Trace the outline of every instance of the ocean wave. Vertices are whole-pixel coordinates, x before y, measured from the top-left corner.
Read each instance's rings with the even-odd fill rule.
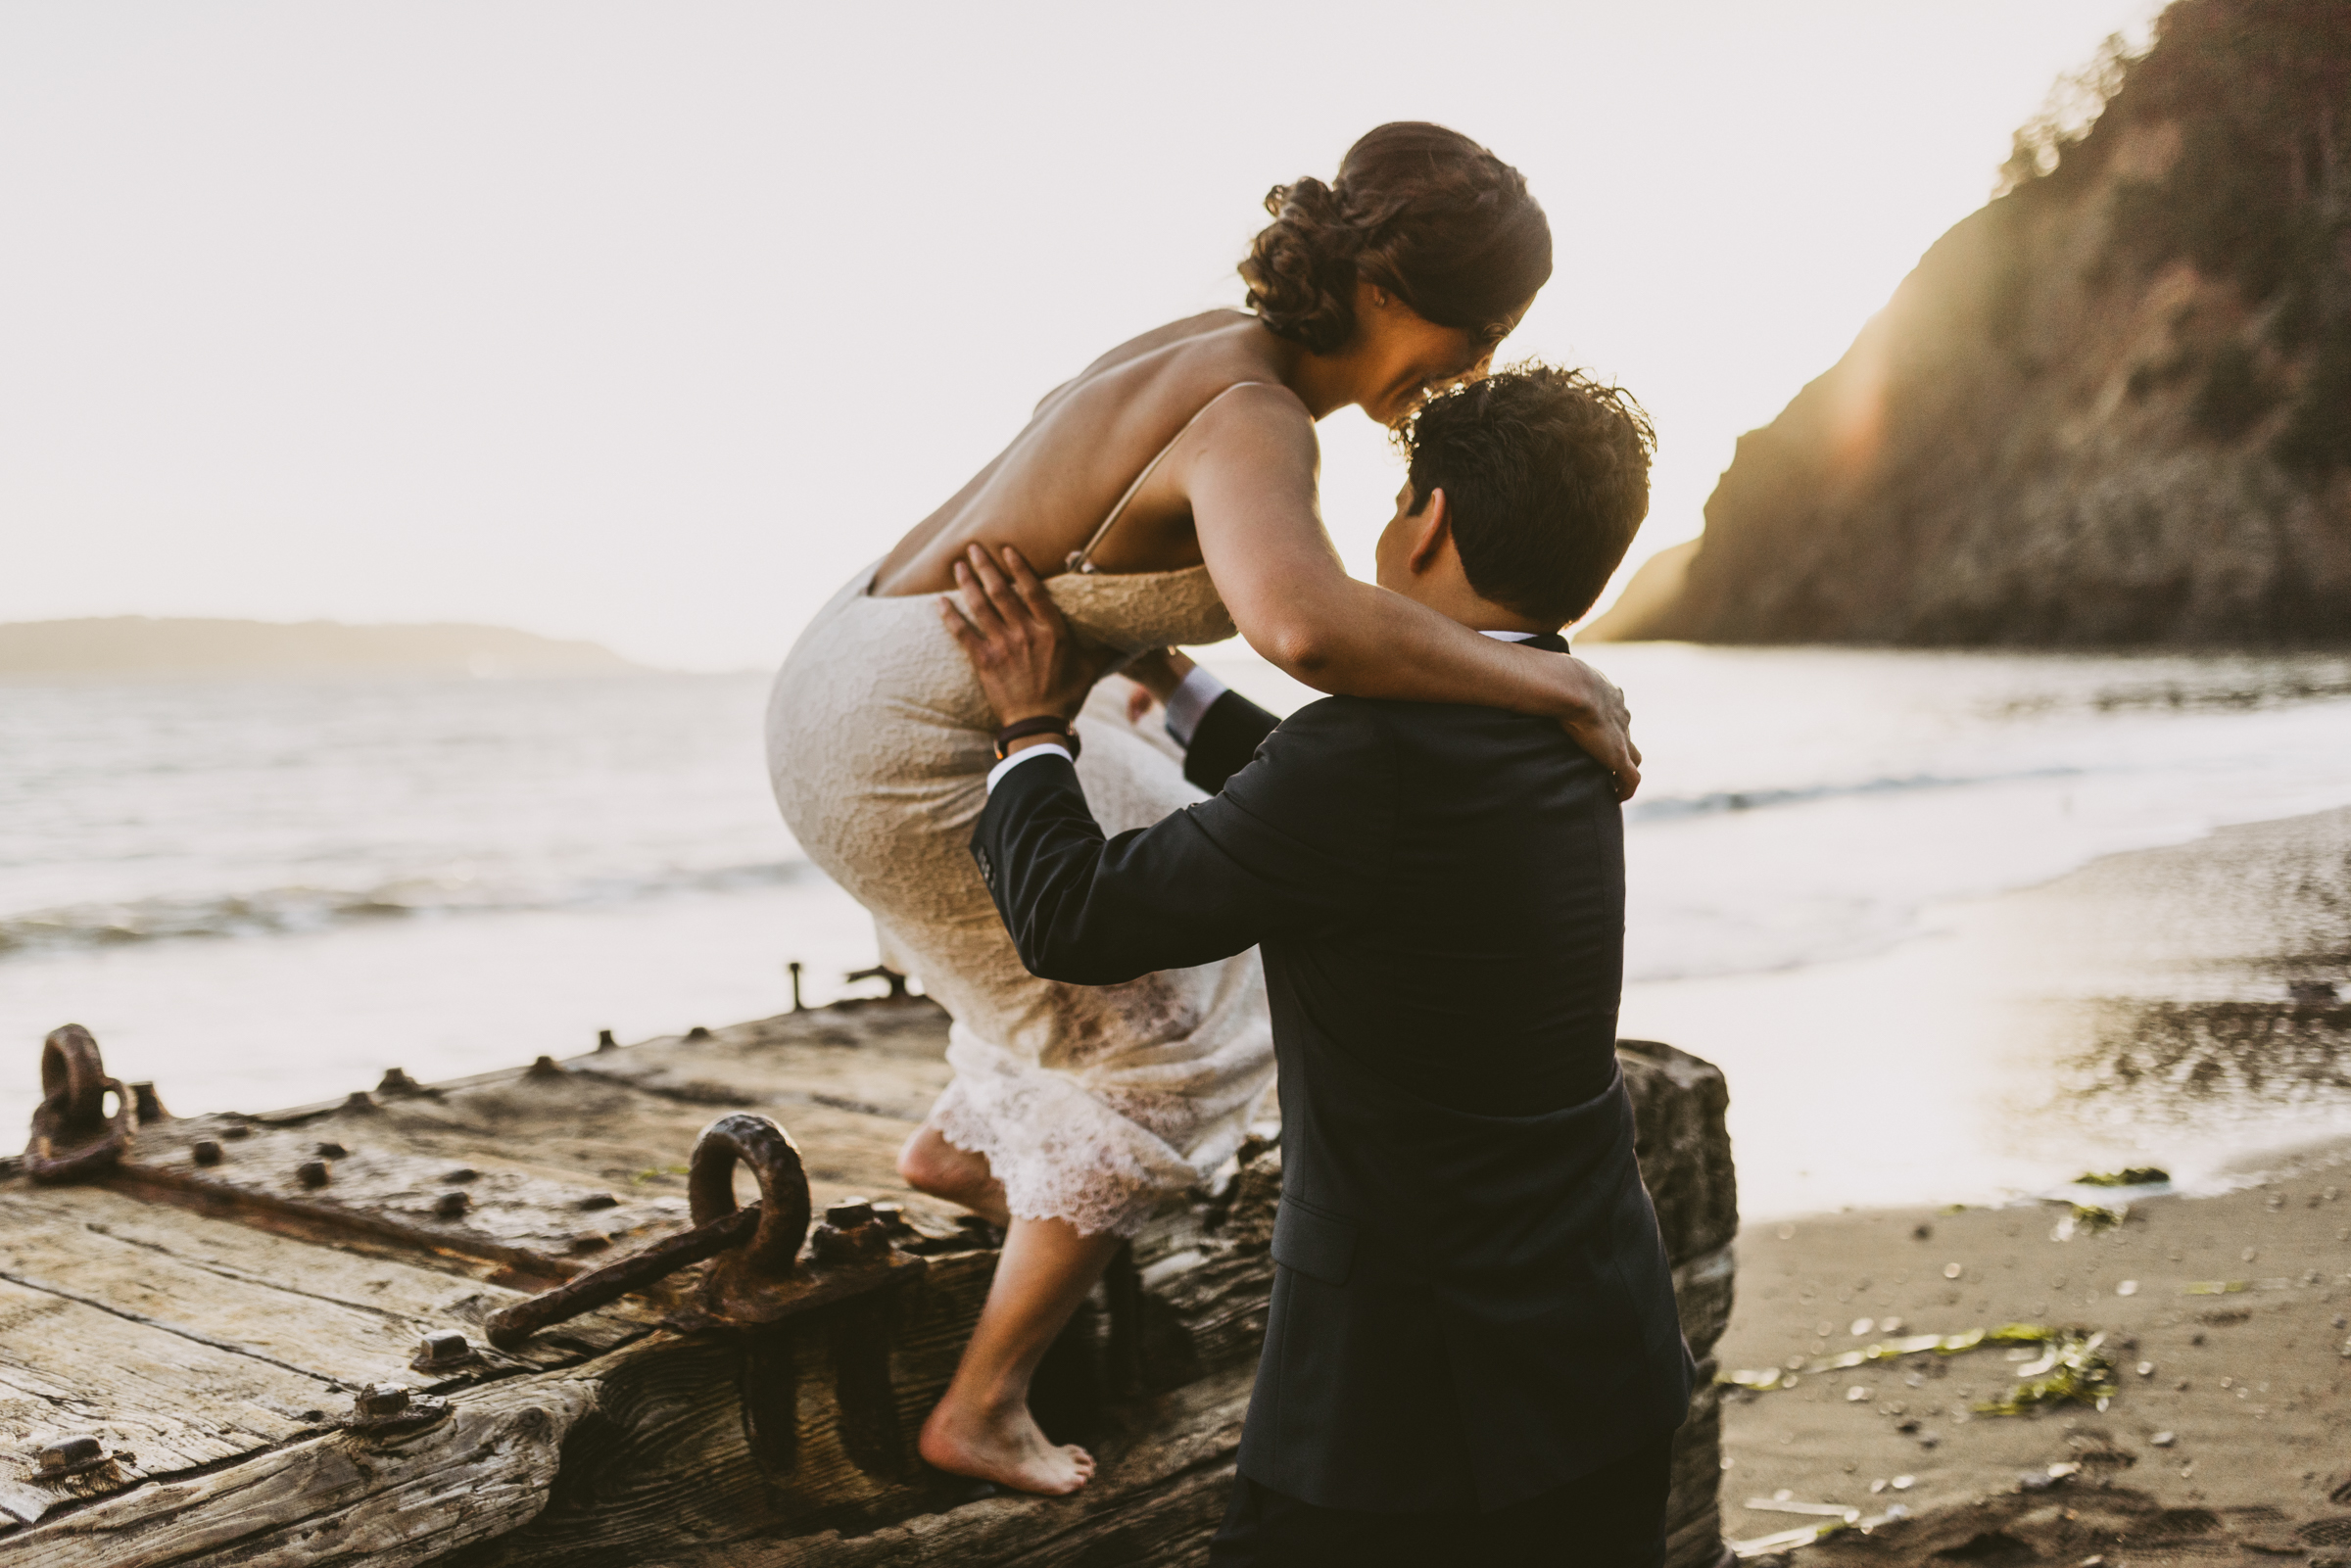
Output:
[[[45,909],[0,916],[0,956],[185,939],[312,933],[387,920],[587,909],[671,896],[741,891],[787,884],[817,874],[806,861],[793,860],[697,868],[677,868],[646,875],[585,877],[555,885],[494,887],[429,879],[406,879],[365,888],[289,886],[223,894],[170,896]]]
[[[2082,776],[2087,770],[2067,765],[1967,776],[1922,774],[1793,786],[1768,786],[1649,799],[1634,804],[1625,812],[1629,823],[1676,819],[1758,810],[1841,798],[1895,793],[1961,788]]]

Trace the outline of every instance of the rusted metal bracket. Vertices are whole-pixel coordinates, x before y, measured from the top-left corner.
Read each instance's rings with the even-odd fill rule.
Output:
[[[813,1215],[805,1168],[797,1146],[782,1126],[762,1115],[740,1113],[721,1117],[703,1129],[689,1160],[689,1196],[694,1228],[490,1315],[486,1325],[492,1346],[509,1350],[542,1329],[648,1287],[689,1265],[726,1255],[704,1282],[696,1304],[673,1319],[680,1328],[761,1325],[919,1274],[926,1268],[923,1259],[895,1251],[888,1223],[864,1201],[833,1206],[815,1232],[809,1259],[800,1257]],[[738,1164],[752,1170],[761,1197],[747,1208],[738,1207],[732,1186]]]
[[[107,1075],[97,1043],[87,1028],[72,1022],[52,1031],[44,1040],[41,1063],[43,1099],[31,1117],[31,1135],[23,1161],[25,1171],[35,1183],[57,1184],[89,1178],[118,1164],[131,1144],[143,1107],[152,1106],[155,1121],[167,1116],[149,1084],[132,1088]],[[117,1105],[110,1116],[104,1106],[110,1093]]]
[[[847,982],[854,983],[870,979],[882,979],[889,988],[886,1000],[901,1000],[908,997],[909,976],[881,964],[866,969],[848,973],[845,977]]]

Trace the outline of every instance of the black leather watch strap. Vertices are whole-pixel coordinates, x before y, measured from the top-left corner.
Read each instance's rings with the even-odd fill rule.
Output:
[[[1074,760],[1080,754],[1080,746],[1078,735],[1072,722],[1046,714],[1018,721],[997,731],[993,737],[995,758],[1002,761],[1008,754],[1008,747],[1012,741],[1035,736],[1050,734],[1059,736]]]

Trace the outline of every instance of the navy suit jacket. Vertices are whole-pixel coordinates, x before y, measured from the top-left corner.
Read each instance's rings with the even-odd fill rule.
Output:
[[[1276,1270],[1265,1347],[1239,1464],[1261,1485],[1319,1506],[1390,1512],[1508,1505],[1596,1469],[1682,1422],[1693,1379],[1656,1220],[1634,1159],[1632,1114],[1613,1056],[1622,948],[1622,829],[1609,778],[1552,722],[1484,707],[1326,698],[1280,722],[1228,692],[1204,717],[1187,755],[1187,777],[1216,795],[1143,830],[1105,838],[1067,761],[1041,757],[1005,774],[974,830],[973,851],[1026,965],[1045,978],[1102,985],[1262,948],[1279,1069],[1284,1185],[1272,1246]]]

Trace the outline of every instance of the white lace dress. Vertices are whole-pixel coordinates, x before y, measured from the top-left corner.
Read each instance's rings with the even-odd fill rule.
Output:
[[[1202,1181],[1231,1155],[1252,1121],[1271,1115],[1274,1057],[1257,952],[1199,968],[1155,974],[1122,985],[1084,988],[1036,978],[1023,967],[968,850],[973,824],[984,806],[994,721],[964,655],[941,625],[935,594],[871,597],[869,568],[835,595],[794,645],[773,689],[768,721],[769,763],[778,804],[805,853],[873,913],[886,963],[916,977],[953,1018],[948,1057],[956,1074],[930,1117],[951,1144],[986,1155],[1016,1216],[1066,1219],[1083,1231],[1132,1234],[1162,1205]],[[1204,568],[1125,576],[1069,571],[1046,582],[1055,601],[1081,632],[1128,651],[1223,640],[1234,628]],[[1079,720],[1084,743],[1077,772],[1106,832],[1143,827],[1202,796],[1180,777],[1180,759],[1161,734],[1128,725],[1116,694],[1100,689]]]

